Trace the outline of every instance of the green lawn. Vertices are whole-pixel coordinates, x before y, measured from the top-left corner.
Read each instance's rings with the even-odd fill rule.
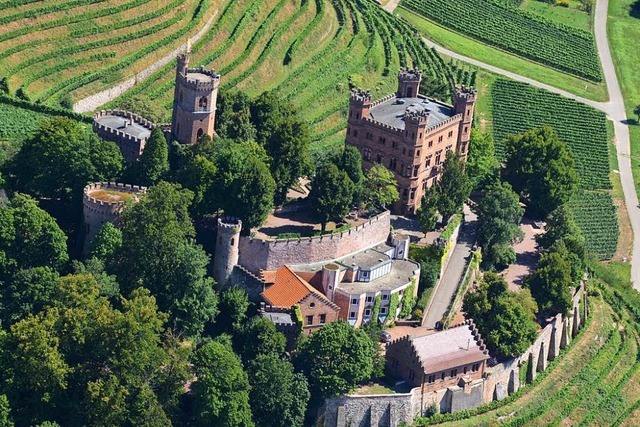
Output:
[[[628,119],[635,120],[630,127],[632,163],[633,173],[637,191],[640,192],[640,126],[635,122],[637,118],[633,113],[634,107],[640,103],[640,48],[638,44],[640,37],[640,4],[635,0],[610,0],[609,6],[608,35],[613,57],[624,98]],[[631,6],[636,3],[637,17],[633,17],[631,13]]]
[[[521,9],[540,15],[552,21],[587,31],[591,31],[591,16],[585,12],[577,10],[578,2],[571,2],[569,8],[557,6],[544,2],[536,0],[525,0],[522,4]]]
[[[399,7],[395,13],[408,21],[427,37],[433,41],[455,52],[489,64],[536,80],[568,91],[587,98],[599,101],[603,101],[608,99],[606,88],[604,84],[596,84],[561,72],[513,55],[476,41],[444,28],[406,9]]]

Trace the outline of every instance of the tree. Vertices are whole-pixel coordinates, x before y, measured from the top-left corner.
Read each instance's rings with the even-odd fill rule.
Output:
[[[465,171],[464,163],[458,154],[453,151],[448,151],[442,167],[441,177],[437,183],[438,197],[439,204],[438,209],[442,216],[445,222],[453,215],[461,210],[463,204],[469,196],[472,189],[472,185]]]
[[[272,355],[259,355],[250,365],[251,390],[250,397],[254,419],[257,427],[302,427],[307,404],[310,397],[307,380],[301,373],[294,373],[292,363]]]
[[[438,217],[438,207],[439,197],[435,186],[431,186],[426,189],[421,201],[420,207],[416,213],[417,219],[420,225],[420,229],[426,236],[426,233],[435,229]]]
[[[471,131],[471,135],[469,143],[469,151],[466,164],[466,171],[472,183],[472,188],[483,188],[498,177],[500,166],[495,153],[495,149],[493,137],[490,132],[482,132],[474,128]]]
[[[27,101],[30,101],[30,98],[27,93],[25,89],[21,85],[16,91],[15,96],[20,99]]]
[[[173,413],[179,396],[184,393],[182,388],[189,376],[185,346],[179,346],[181,353],[176,358],[173,342],[162,335],[165,315],[157,311],[155,300],[148,291],[140,288],[132,292],[130,299],[121,298],[116,309],[104,298],[99,297],[99,286],[91,276],[81,275],[61,278],[53,299],[45,309],[12,325],[7,336],[0,340],[5,363],[2,375],[6,377],[7,393],[12,405],[13,415],[18,425],[34,425],[46,420],[59,422],[70,426],[93,425],[126,425],[129,421],[136,425],[155,425],[148,416],[143,424],[138,416],[143,408],[153,408],[154,420],[164,420],[163,425],[169,425],[168,415]]]
[[[218,170],[213,161],[201,154],[198,154],[188,160],[184,166],[178,170],[176,180],[194,193],[194,198],[191,210],[193,216],[199,218],[212,213],[221,207],[216,202],[216,198],[212,196],[215,188],[214,184]]]
[[[90,257],[95,257],[104,261],[113,258],[120,250],[122,246],[122,232],[116,226],[109,222],[106,222],[100,229],[96,236],[91,243],[90,250]]]
[[[154,185],[164,177],[169,172],[168,151],[168,145],[161,128],[157,127],[153,129],[142,154],[136,163],[133,164],[133,167],[136,171],[137,181],[140,185],[149,186]]]
[[[235,285],[225,290],[221,293],[220,300],[220,310],[219,321],[225,329],[226,331],[231,332],[238,330],[245,321],[250,304],[248,296],[246,291],[238,286]]]
[[[217,134],[224,138],[229,138],[238,141],[242,141],[255,140],[257,136],[257,130],[251,122],[251,101],[248,95],[241,91],[233,92],[218,92],[217,108],[215,125]]]
[[[10,414],[10,406],[7,398],[4,394],[0,396],[0,427],[13,427],[14,425],[11,419]]]
[[[550,252],[542,255],[539,261],[538,268],[534,273],[529,276],[525,282],[540,309],[552,312],[561,313],[565,315],[569,313],[572,305],[571,295],[572,277],[571,275],[572,271],[570,263],[566,260],[558,252]]]
[[[424,74],[420,83],[419,91],[420,93],[434,98],[439,100],[444,101],[450,100],[451,96],[449,87],[446,81],[439,77],[428,74]]]
[[[88,131],[76,121],[61,116],[40,123],[38,130],[24,142],[20,150],[11,161],[7,162],[4,175],[14,190],[21,191],[37,197],[43,197],[71,201],[74,197],[78,200],[86,183],[98,181],[113,181],[120,175],[124,162],[119,149],[114,143],[102,141]]]
[[[12,277],[7,279],[6,283],[0,283],[0,288],[2,291],[2,301],[0,313],[0,319],[3,325],[10,325],[30,315],[36,314],[40,311],[51,301],[56,290],[59,277],[58,273],[49,267],[34,267],[24,270],[20,270]]]
[[[242,168],[230,188],[229,198],[229,202],[225,209],[225,213],[229,215],[234,216],[242,220],[244,233],[248,234],[253,227],[259,227],[263,223],[270,213],[273,206],[274,194],[276,187],[276,183],[272,177],[266,164],[256,155],[249,153],[244,160]]]
[[[544,249],[551,247],[556,241],[572,236],[580,241],[584,242],[584,238],[580,229],[576,224],[573,213],[569,207],[565,204],[559,206],[548,215],[545,228],[545,233],[537,236],[536,241],[539,246]]]
[[[351,391],[361,382],[369,378],[373,371],[374,344],[364,331],[352,327],[344,321],[338,321],[326,325],[301,344],[295,358],[295,364],[298,370],[302,371],[308,379],[313,396],[325,398],[345,394]]]
[[[339,170],[345,171],[353,183],[354,185],[353,204],[357,205],[361,203],[363,195],[365,176],[363,172],[361,155],[358,149],[353,146],[345,146],[339,160],[336,164]]]
[[[365,205],[369,207],[374,206],[383,208],[394,203],[400,199],[397,187],[397,183],[392,172],[387,169],[383,164],[376,164],[367,171],[365,180],[364,199]]]
[[[525,209],[520,207],[518,195],[513,191],[508,183],[497,182],[488,188],[478,205],[478,227],[477,238],[480,245],[487,249],[482,261],[486,268],[498,268],[505,267],[504,260],[515,258],[515,253],[510,245],[522,239],[523,233],[519,226]],[[513,254],[504,254],[506,248]]]
[[[2,93],[6,95],[9,95],[10,93],[10,87],[8,81],[8,77],[5,76],[0,79],[0,93]]]
[[[500,276],[494,273],[485,273],[481,282],[476,290],[465,295],[463,302],[463,308],[466,318],[473,319],[492,353],[503,358],[511,357],[525,351],[537,337],[537,330],[532,311],[535,307],[535,303],[525,295],[520,295],[508,290],[507,282]]]
[[[348,176],[346,172],[339,170],[332,162],[323,166],[317,173],[312,185],[312,189],[309,196],[311,207],[322,223],[322,230],[325,231],[327,222],[332,220],[341,221],[347,213],[352,202],[354,191],[354,185]]]
[[[159,103],[151,101],[147,96],[138,94],[130,97],[127,97],[120,102],[119,108],[123,110],[130,111],[156,123],[162,123],[167,122],[166,117],[166,113]]]
[[[69,260],[66,245],[67,238],[54,219],[46,212],[39,208],[35,200],[23,194],[15,194],[5,207],[0,207],[0,280],[10,278],[12,274],[21,269],[28,269],[34,267],[45,266],[55,270],[61,269]]]
[[[100,295],[109,298],[113,298],[119,296],[120,288],[115,275],[108,274],[102,260],[96,257],[93,257],[88,259],[83,263],[79,261],[72,261],[73,270],[75,275],[91,275],[99,285],[100,289]]]
[[[637,120],[640,124],[640,104],[639,104],[634,108],[633,113],[637,116]]]
[[[218,342],[208,342],[195,351],[192,360],[197,381],[193,382],[192,389],[195,398],[194,409],[197,425],[208,426],[233,427],[252,427],[251,408],[249,401],[249,392],[250,388],[248,378],[237,356]]]
[[[193,242],[195,231],[188,212],[193,195],[190,191],[182,189],[179,185],[161,182],[149,189],[146,195],[140,202],[126,206],[122,214],[122,233],[123,237],[122,252],[118,254],[116,274],[123,289],[130,290],[142,283],[154,294],[162,311],[169,313],[171,326],[190,337],[197,337],[202,331],[206,323],[213,321],[217,311],[217,297],[213,290],[213,281],[207,274],[206,268],[209,262],[209,258],[202,248]]]
[[[269,320],[260,316],[255,316],[248,322],[240,332],[238,339],[239,343],[238,347],[240,356],[245,363],[255,359],[260,355],[270,355],[278,357],[284,353],[286,344],[286,339],[284,335],[276,330],[275,325]]]
[[[559,140],[555,131],[549,125],[538,129],[533,129],[523,134],[511,136],[507,139],[505,150],[507,155],[503,175],[504,179],[510,183],[515,191],[525,200],[532,215],[543,217],[556,208],[568,201],[577,188],[578,176],[574,169],[574,161],[571,153],[564,143]]]

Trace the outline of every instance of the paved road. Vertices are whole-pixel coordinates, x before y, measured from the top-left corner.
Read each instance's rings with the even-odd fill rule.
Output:
[[[436,322],[441,321],[457,289],[457,286],[464,274],[475,239],[477,223],[477,216],[471,212],[469,208],[465,205],[465,220],[461,228],[457,243],[454,249],[447,267],[443,273],[442,278],[433,296],[424,319],[422,325],[429,328],[435,327]]]
[[[595,12],[595,37],[598,51],[601,61],[607,87],[610,98],[609,102],[598,102],[581,97],[563,90],[456,53],[423,38],[426,44],[444,55],[463,61],[492,72],[570,98],[591,106],[606,113],[614,125],[615,136],[619,169],[626,206],[634,235],[639,237],[633,241],[631,279],[635,289],[640,290],[640,209],[631,168],[630,151],[630,139],[626,113],[622,94],[618,81],[610,51],[607,36],[608,0],[597,0]],[[384,9],[392,13],[398,3],[390,2]]]

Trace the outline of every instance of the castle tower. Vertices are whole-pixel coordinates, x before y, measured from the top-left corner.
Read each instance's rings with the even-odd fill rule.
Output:
[[[468,151],[468,144],[470,139],[471,129],[473,121],[474,112],[474,108],[476,100],[477,92],[473,87],[465,87],[464,85],[456,89],[454,97],[454,107],[456,114],[462,115],[462,121],[460,122],[458,136],[457,151],[465,161]]]
[[[408,143],[412,145],[415,145],[424,138],[425,133],[429,118],[429,110],[414,109],[414,107],[408,107],[405,111],[404,117],[405,127],[405,137]]]
[[[394,254],[394,258],[397,259],[405,260],[408,258],[409,250],[410,239],[408,235],[402,234],[392,234],[392,244],[395,249]]]
[[[177,61],[175,86],[171,130],[171,135],[174,140],[186,144],[194,144],[205,134],[213,138],[216,106],[217,92],[220,82],[220,76],[213,70],[206,70],[202,67],[192,69],[188,68],[190,45],[186,52],[178,55]]]
[[[323,266],[322,273],[322,284],[324,293],[329,300],[333,301],[334,293],[336,288],[340,282],[339,275],[339,268],[337,264],[330,263]]]
[[[398,89],[396,95],[399,98],[403,98],[405,97],[410,98],[418,96],[420,83],[421,82],[422,72],[416,68],[412,69],[406,68],[401,68],[398,75]]]
[[[242,221],[238,219],[230,217],[218,218],[217,235],[213,272],[213,277],[219,286],[223,287],[228,285],[234,268],[238,263],[239,255],[239,239],[242,226]]]
[[[90,184],[84,188],[83,201],[83,210],[84,230],[85,236],[83,248],[83,256],[87,257],[91,243],[104,224],[109,222],[117,226],[120,224],[120,216],[126,202],[129,201],[138,201],[146,192],[146,187],[134,186],[128,184],[112,183],[103,182]]]

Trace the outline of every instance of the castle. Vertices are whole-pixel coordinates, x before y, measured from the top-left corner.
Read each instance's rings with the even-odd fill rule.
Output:
[[[194,144],[205,135],[214,138],[214,129],[217,93],[220,83],[220,75],[213,70],[207,70],[202,67],[196,68],[189,68],[189,62],[190,46],[185,53],[178,55],[177,61],[172,119],[170,126],[163,126],[167,139],[185,144]],[[118,110],[104,110],[97,113],[94,117],[93,129],[101,138],[114,142],[120,149],[125,160],[129,163],[135,162],[139,158],[152,131],[157,125],[146,119],[131,112]]]
[[[419,70],[403,68],[399,71],[397,92],[376,101],[372,101],[371,93],[353,89],[350,98],[346,144],[354,146],[361,152],[364,168],[370,168],[375,164],[382,164],[394,173],[401,198],[393,207],[394,211],[403,214],[414,214],[419,207],[425,190],[436,182],[448,151],[456,150],[464,160],[467,155],[476,98],[476,92],[473,88],[461,87],[456,89],[454,96],[454,104],[450,105],[419,94],[419,90],[422,74]]]

